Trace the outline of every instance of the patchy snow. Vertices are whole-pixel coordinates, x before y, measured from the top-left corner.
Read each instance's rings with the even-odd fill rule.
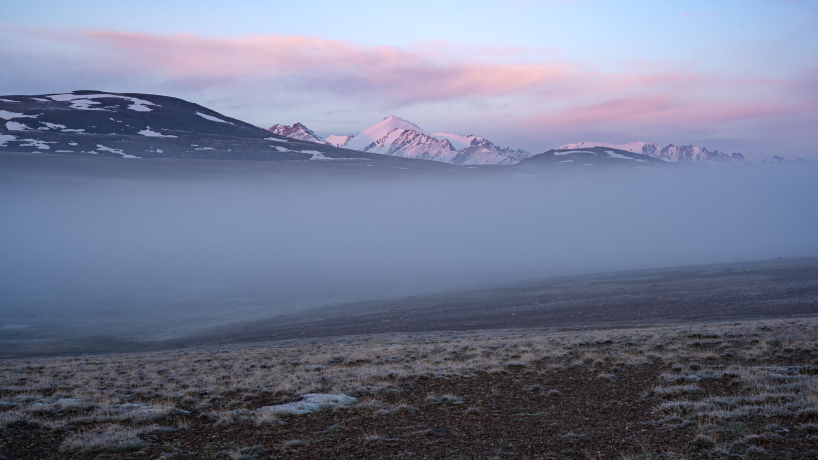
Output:
[[[86,134],[88,133],[85,133],[85,129],[63,129],[60,131],[70,133],[84,134]]]
[[[223,123],[230,124],[232,125],[233,123],[226,121],[210,115],[204,114],[200,112],[196,112],[196,114],[203,118],[211,121]]]
[[[630,160],[634,160],[634,158],[630,157],[610,151],[606,151],[607,154],[612,158],[623,159]]]
[[[64,125],[54,123],[46,122],[39,122],[45,125],[45,127],[40,127],[39,129],[43,130],[44,128],[45,130],[52,129],[64,129],[68,128]]]
[[[301,153],[305,153],[313,156],[309,159],[312,160],[329,160],[334,159],[324,156],[321,152],[314,150],[302,150]]]
[[[591,151],[575,150],[571,150],[567,151],[558,151],[553,154],[558,156],[565,155],[566,155],[574,153],[589,153],[594,154],[596,153]]]
[[[16,122],[12,121],[8,121],[5,125],[7,130],[12,131],[22,131],[32,129],[23,123]]]
[[[16,118],[35,118],[39,115],[27,115],[20,113],[12,112],[4,110],[0,110],[0,118],[8,120]]]
[[[16,141],[16,136],[3,134],[0,134],[0,147],[5,146],[6,142],[12,141]]]
[[[270,146],[273,147],[278,151],[281,152],[288,152],[291,151],[287,149],[287,148],[279,146]]]
[[[40,98],[36,97],[32,97],[31,99],[36,101],[43,102],[52,102],[48,99]]]
[[[48,142],[36,139],[22,139],[22,141],[27,143],[18,145],[21,147],[25,147],[30,146],[35,147],[42,150],[48,150],[51,148],[46,144],[51,143],[57,143],[55,142]]]
[[[272,137],[269,137],[264,139],[267,140],[278,142],[288,142],[288,140],[284,139],[280,139]]]
[[[647,163],[649,161],[640,159],[635,159],[636,162],[643,162]]]
[[[55,150],[56,153],[73,153],[73,150]]]
[[[134,97],[117,95],[105,93],[84,95],[64,94],[51,95],[48,97],[55,101],[63,102],[67,101],[71,102],[71,107],[80,110],[105,110],[101,108],[89,107],[100,103],[92,99],[113,98],[125,99],[131,102],[128,109],[140,112],[148,112],[153,110],[147,105],[158,106],[158,105],[146,100],[140,99]]]
[[[78,143],[74,142],[69,142],[68,145],[74,146],[78,146]]]
[[[210,147],[198,147],[193,150],[199,151],[208,150],[214,150],[214,148]]]
[[[21,102],[19,101],[17,101],[8,99],[0,98],[0,102],[17,103]]]
[[[169,138],[175,138],[178,136],[172,135],[164,135],[158,132],[152,131],[149,125],[145,130],[139,131],[138,134],[148,137]]]
[[[107,151],[113,153],[118,154],[122,156],[122,158],[142,158],[124,153],[121,149],[111,148],[104,146],[100,144],[97,144],[97,149],[95,150],[103,151]]]
[[[565,163],[572,162],[575,160],[571,159],[567,159],[569,160],[563,160],[557,162],[559,163]]]

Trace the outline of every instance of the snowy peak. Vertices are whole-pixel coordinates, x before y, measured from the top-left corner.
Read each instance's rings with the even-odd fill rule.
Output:
[[[459,151],[453,163],[460,165],[480,165],[497,164],[506,165],[515,164],[522,160],[532,156],[529,152],[521,150],[514,150],[507,148],[502,148],[483,138],[471,136],[474,137],[470,146]]]
[[[665,161],[672,162],[696,162],[700,161],[726,163],[745,163],[749,161],[740,153],[734,153],[730,155],[717,150],[711,151],[703,147],[690,146],[675,146],[672,144],[660,149],[656,143],[635,142],[617,145],[613,144],[598,142],[583,142],[575,144],[566,144],[554,150],[570,150],[586,148],[601,147],[611,148],[641,154]]]
[[[395,129],[415,131],[429,136],[428,133],[416,125],[406,120],[391,115],[369,127],[357,134],[346,143],[345,148],[358,150],[362,150],[371,144],[383,138]]]
[[[344,147],[348,142],[348,141],[354,137],[354,135],[338,136],[340,135],[330,135],[324,139],[331,145],[338,147]]]
[[[267,130],[277,135],[310,142],[328,144],[328,142],[305,126],[299,122],[291,126],[276,124]]]
[[[447,139],[458,150],[470,147],[474,141],[480,141],[484,139],[473,135],[459,135],[451,133],[443,132],[437,132],[432,135],[436,138],[440,140]]]

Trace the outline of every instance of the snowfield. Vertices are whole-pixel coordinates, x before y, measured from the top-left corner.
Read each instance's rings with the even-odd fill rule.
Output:
[[[196,115],[208,120],[211,121],[223,123],[230,124],[232,125],[233,123],[226,121],[210,115],[204,114],[200,112],[196,112]]]
[[[175,138],[178,136],[172,135],[164,135],[160,133],[151,130],[149,125],[145,130],[139,131],[138,134],[149,137],[170,138]]]
[[[128,100],[132,103],[128,107],[128,109],[140,112],[149,112],[153,110],[147,105],[159,106],[149,101],[132,97],[105,93],[99,94],[84,95],[68,94],[59,94],[47,96],[52,100],[60,102],[71,102],[71,108],[79,110],[105,110],[104,108],[90,107],[101,103],[93,99],[110,98],[115,98]]]

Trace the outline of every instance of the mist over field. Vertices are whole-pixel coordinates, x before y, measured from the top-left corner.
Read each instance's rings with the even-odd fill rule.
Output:
[[[45,178],[15,178],[0,183],[0,281],[3,289],[68,287],[189,286],[300,293],[382,292],[411,293],[574,273],[818,255],[818,185],[815,168],[781,166],[741,168],[677,168],[671,171],[621,172],[596,175],[546,175],[539,177],[501,172],[473,177],[389,178],[288,177],[267,180],[222,176],[216,179],[186,181],[90,178],[57,181]]]

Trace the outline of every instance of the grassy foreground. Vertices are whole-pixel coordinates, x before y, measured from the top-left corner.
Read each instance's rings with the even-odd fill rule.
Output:
[[[561,458],[670,459],[693,458],[818,458],[818,319],[804,318],[734,323],[625,329],[545,330],[510,330],[376,335],[300,340],[219,349],[201,348],[152,353],[7,360],[0,362],[0,458],[19,459],[78,458],[243,458]],[[288,415],[260,408],[292,402],[309,393],[344,394],[357,398],[356,402],[302,415]]]

